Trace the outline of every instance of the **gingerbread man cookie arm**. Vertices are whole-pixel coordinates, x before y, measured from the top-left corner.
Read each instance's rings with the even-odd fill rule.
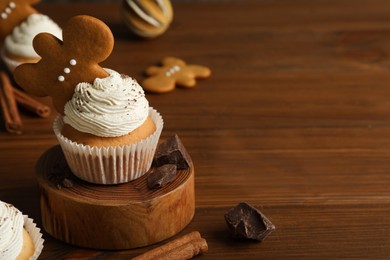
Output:
[[[155,66],[150,66],[152,67],[148,67],[145,72],[148,76],[152,76],[157,74],[163,71],[163,69],[159,67]]]
[[[193,75],[189,74],[181,74],[176,76],[176,84],[181,87],[190,88],[194,87],[196,85],[196,81]]]
[[[33,42],[33,46],[38,55],[43,56],[43,55],[47,55],[47,57],[56,57],[57,54],[61,52],[62,41],[51,34],[47,33],[39,33],[38,35],[34,37]],[[46,46],[50,46],[50,51],[49,53]]]
[[[14,78],[16,82],[19,86],[23,86],[23,89],[27,92],[34,95],[42,97],[48,95],[45,88],[41,83],[40,85],[40,79],[38,71],[35,70],[34,66],[32,66],[32,64],[25,63],[27,64],[23,64],[23,66],[19,66],[15,69],[14,74]],[[23,76],[25,75],[30,75],[27,77]]]
[[[191,71],[193,71],[192,72],[196,78],[206,78],[210,76],[211,75],[211,71],[208,67],[197,65],[187,65],[187,69]]]
[[[50,91],[44,87],[46,85],[41,83],[42,76],[39,70],[35,69],[37,65],[29,64],[24,64],[16,68],[14,72],[14,76],[17,83],[24,88],[27,92],[37,96],[45,96],[50,95]],[[33,42],[33,46],[36,52],[41,56],[47,54],[47,56],[56,57],[60,54],[62,42],[54,36],[48,33],[40,33],[34,38]],[[50,52],[47,51],[49,45],[50,47]]]
[[[177,74],[176,77],[176,81],[177,85],[182,87],[191,88],[195,86],[196,84],[196,78],[206,78],[210,76],[212,71],[208,68],[203,66],[197,65],[188,65],[182,68],[182,72]]]
[[[164,93],[169,92],[174,90],[175,86],[175,80],[169,77],[163,77],[165,76],[160,77],[156,76],[158,77],[151,77],[145,80],[141,83],[142,87],[147,91],[157,93]]]

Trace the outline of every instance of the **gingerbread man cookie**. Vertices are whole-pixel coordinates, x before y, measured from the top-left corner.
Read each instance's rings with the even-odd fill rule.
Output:
[[[196,83],[196,78],[206,78],[210,76],[211,72],[209,68],[203,66],[197,65],[187,65],[184,61],[177,58],[171,57],[166,57],[162,62],[162,67],[150,66],[152,67],[147,68],[146,73],[147,75],[152,76],[144,80],[141,84],[146,91],[157,93],[164,93],[169,92],[174,90],[176,84],[181,87],[190,88],[194,87]]]
[[[0,3],[0,36],[1,42],[9,34],[11,33],[13,29],[23,21],[30,15],[34,13],[39,13],[30,5],[37,4],[40,0],[2,0]]]
[[[38,96],[52,96],[54,107],[59,113],[63,114],[65,104],[72,98],[75,86],[81,82],[87,82],[92,83],[97,78],[103,78],[108,76],[108,73],[98,64],[107,58],[111,54],[114,44],[114,38],[108,26],[101,21],[93,17],[84,15],[80,15],[70,19],[63,30],[63,41],[48,33],[43,33],[39,34],[34,38],[33,45],[35,50],[42,58],[38,63],[23,64],[17,67],[14,73],[14,76],[17,83],[28,92]]]

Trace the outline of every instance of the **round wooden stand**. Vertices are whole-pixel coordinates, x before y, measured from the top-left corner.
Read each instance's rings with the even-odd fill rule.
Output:
[[[179,170],[175,181],[160,189],[149,189],[146,183],[147,175],[128,183],[116,185],[96,185],[78,179],[70,172],[61,149],[58,145],[43,154],[37,164],[37,178],[40,191],[40,199],[43,228],[51,235],[56,238],[71,244],[96,249],[128,249],[150,245],[171,237],[183,229],[193,218],[195,209],[194,190],[194,170],[193,166],[186,170]],[[68,179],[74,185],[68,188],[64,187],[60,188],[55,184],[63,175]]]

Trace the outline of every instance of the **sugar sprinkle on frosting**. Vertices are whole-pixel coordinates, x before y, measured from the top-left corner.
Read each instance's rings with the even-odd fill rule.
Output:
[[[0,259],[15,259],[19,254],[22,249],[23,243],[23,229],[24,219],[22,213],[12,205],[0,201]]]
[[[87,83],[79,83],[75,88],[75,92],[71,100],[66,103],[64,113],[64,122],[70,125],[78,131],[104,137],[116,137],[125,135],[139,127],[144,123],[147,118],[149,111],[149,104],[142,88],[136,81],[130,77],[109,69],[105,69],[110,75],[105,78],[98,78],[94,80],[93,84]]]

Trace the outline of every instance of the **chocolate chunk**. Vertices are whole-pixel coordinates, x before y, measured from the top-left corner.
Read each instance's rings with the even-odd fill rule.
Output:
[[[229,210],[225,215],[225,220],[232,235],[237,238],[252,239],[262,241],[276,228],[259,210],[244,202],[242,202],[235,207]]]
[[[66,162],[65,158],[61,159],[60,159],[54,163],[52,167],[49,169],[48,176],[47,176],[49,181],[58,189],[66,188],[70,188],[73,187],[73,183],[72,179],[73,179],[71,171],[69,167]]]
[[[147,181],[148,187],[151,189],[160,188],[175,180],[176,176],[177,168],[177,166],[173,164],[165,164],[165,165],[155,168],[151,168],[151,170],[149,170]]]
[[[153,166],[157,167],[166,164],[175,164],[177,167],[177,169],[185,169],[189,168],[191,164],[191,160],[189,155],[177,134],[167,139],[160,143],[156,150],[153,162]]]
[[[66,188],[70,188],[73,187],[73,183],[72,180],[68,179],[69,178],[64,178],[62,181],[62,186]]]

